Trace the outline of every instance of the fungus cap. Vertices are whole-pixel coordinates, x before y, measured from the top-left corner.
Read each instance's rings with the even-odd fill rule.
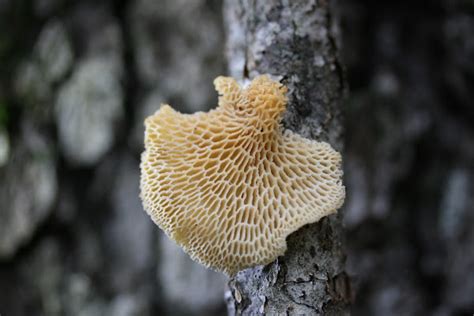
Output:
[[[281,116],[287,104],[286,87],[266,76],[259,76],[253,80],[247,88],[242,89],[234,79],[226,77],[216,77],[214,84],[219,94],[219,107],[206,113],[182,114],[165,105],[145,120],[145,148],[141,162],[141,196],[145,210],[159,227],[195,260],[207,266],[231,275],[245,268],[271,262],[286,251],[286,237],[303,225],[315,222],[337,210],[344,201],[345,189],[342,183],[341,156],[327,143],[306,139],[281,127]]]

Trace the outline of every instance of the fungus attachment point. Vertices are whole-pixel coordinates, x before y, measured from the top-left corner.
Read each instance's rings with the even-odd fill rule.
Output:
[[[266,76],[259,76],[253,80],[247,88],[242,89],[234,79],[220,76],[213,82],[219,94],[219,107],[206,113],[180,114],[167,105],[163,105],[156,113],[145,120],[145,151],[142,155],[141,168],[141,196],[145,210],[159,227],[195,260],[207,266],[231,275],[242,269],[271,262],[286,251],[286,237],[304,225],[315,222],[337,210],[344,201],[345,189],[342,183],[341,156],[329,144],[306,139],[281,127],[281,115],[287,106],[286,87]]]

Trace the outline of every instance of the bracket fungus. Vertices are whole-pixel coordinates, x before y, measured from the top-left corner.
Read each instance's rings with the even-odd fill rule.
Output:
[[[254,79],[247,88],[241,88],[234,79],[227,77],[217,77],[213,83],[219,94],[218,107],[206,113],[182,114],[165,105],[145,120],[145,148],[141,162],[141,196],[145,210],[159,227],[195,260],[207,266],[231,275],[243,269],[262,264],[268,264],[286,251],[286,237],[304,225],[315,222],[341,208],[345,195],[345,189],[342,183],[341,156],[327,143],[306,139],[282,127],[281,118],[287,104],[286,87],[264,75]]]

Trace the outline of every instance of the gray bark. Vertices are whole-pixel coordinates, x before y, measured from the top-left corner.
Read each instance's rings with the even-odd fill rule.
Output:
[[[225,277],[194,262],[177,246],[164,237],[143,210],[139,196],[139,159],[143,146],[143,118],[159,109],[160,102],[168,102],[183,112],[206,110],[217,102],[211,80],[224,72],[223,39],[221,5],[218,1],[154,0],[85,1],[39,0],[26,1],[0,0],[0,315],[102,316],[163,315],[221,315],[225,310],[223,295],[226,282]]]
[[[326,141],[339,150],[343,148],[342,135],[341,107],[345,89],[343,71],[339,60],[337,43],[339,38],[332,10],[326,1],[271,1],[249,0],[245,1],[227,1],[224,12],[227,23],[229,68],[232,75],[240,79],[252,78],[258,74],[268,74],[278,77],[289,89],[289,103],[283,122],[285,127],[309,138]],[[287,253],[269,265],[241,271],[229,281],[230,291],[227,295],[229,313],[240,315],[286,314],[293,315],[342,315],[347,313],[350,299],[350,282],[344,270],[345,257],[342,245],[343,233],[340,216],[332,215],[315,224],[306,226],[289,237]]]
[[[345,180],[348,188],[344,215],[348,254],[347,270],[353,278],[356,296],[352,311],[354,315],[472,315],[474,308],[474,224],[474,115],[472,82],[474,77],[474,3],[456,0],[414,1],[406,4],[399,1],[367,2],[344,0],[339,2],[344,29],[344,59],[351,91],[346,116]]]

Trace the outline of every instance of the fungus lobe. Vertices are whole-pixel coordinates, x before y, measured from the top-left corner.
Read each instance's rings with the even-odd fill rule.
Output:
[[[287,105],[286,87],[264,75],[254,79],[247,88],[241,88],[234,79],[227,77],[217,77],[213,83],[219,94],[218,107],[206,113],[180,114],[166,104],[145,120],[145,148],[141,162],[141,196],[145,210],[159,227],[174,240],[195,260],[207,266],[231,275],[242,269],[271,262],[286,251],[286,237],[303,225],[315,222],[337,210],[344,201],[345,189],[342,183],[341,156],[327,143],[306,139],[281,127],[281,116]]]

